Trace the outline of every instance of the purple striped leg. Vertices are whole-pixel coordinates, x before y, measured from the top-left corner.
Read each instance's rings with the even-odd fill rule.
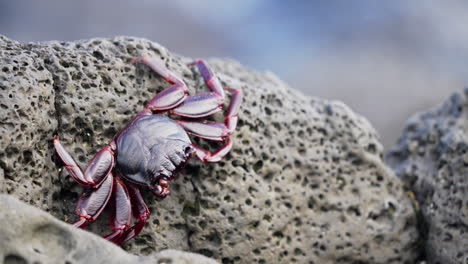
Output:
[[[231,94],[231,101],[225,114],[224,123],[211,122],[207,121],[203,122],[198,122],[187,120],[177,120],[177,122],[187,130],[187,132],[195,136],[210,140],[219,141],[227,140],[222,146],[212,153],[198,146],[194,145],[196,152],[198,158],[203,161],[212,162],[218,161],[228,153],[232,147],[232,143],[229,139],[230,136],[235,129],[237,125],[239,109],[242,101],[242,91],[237,89],[226,88]],[[210,115],[215,112],[221,109],[225,96],[224,91],[218,78],[211,71],[203,60],[197,60],[191,65],[197,65],[207,85],[212,91],[212,93],[198,94],[202,96],[196,97],[198,95],[188,97],[186,101],[171,112],[175,114],[187,117],[196,118]],[[217,103],[211,102],[213,97],[218,99]],[[180,113],[179,109],[184,109],[183,114]],[[193,99],[187,103],[186,103],[189,99]],[[209,94],[211,97],[204,96]]]
[[[132,206],[132,212],[133,216],[137,221],[133,226],[126,230],[124,234],[122,235],[120,243],[123,243],[131,239],[139,234],[144,226],[146,222],[149,217],[150,213],[148,208],[144,201],[139,189],[136,185],[130,183],[127,187],[129,193]]]
[[[139,57],[132,59],[132,63],[142,62],[146,65],[172,85],[155,95],[148,103],[145,107],[145,109],[150,109],[154,111],[158,111],[167,110],[175,107],[181,104],[185,99],[187,95],[187,88],[185,83],[175,75],[171,72],[164,66],[162,61],[156,58],[152,57]]]
[[[170,113],[175,114],[181,116],[192,118],[196,118],[208,116],[217,112],[221,111],[225,100],[225,95],[224,90],[219,80],[209,68],[206,63],[202,60],[197,60],[189,64],[189,66],[196,65],[198,68],[206,84],[211,91],[211,92],[202,93],[187,97],[187,99],[180,105],[171,111]]]
[[[73,223],[73,225],[80,228],[84,228],[89,222],[96,220],[103,210],[107,204],[112,193],[113,185],[112,183],[114,178],[112,174],[109,174],[104,181],[98,188],[86,187],[85,188],[80,196],[78,201],[75,207],[75,213],[80,216],[80,219]]]
[[[67,151],[61,143],[58,136],[55,136],[53,142],[57,153],[64,164],[70,175],[77,182],[85,187],[75,207],[75,213],[80,216],[79,220],[73,223],[76,227],[82,228],[87,225],[90,221],[94,221],[100,214],[105,207],[112,193],[112,187],[113,176],[111,172],[114,165],[114,153],[112,149],[109,145],[104,147],[99,151],[95,155],[88,164],[84,173]]]
[[[109,215],[109,221],[111,228],[115,231],[103,237],[106,239],[117,244],[121,244],[121,237],[129,227],[131,222],[131,215],[132,213],[129,194],[127,189],[125,185],[119,177],[115,177],[113,185],[114,185],[113,189],[112,196],[110,203],[111,207],[111,211]]]
[[[112,149],[109,145],[104,147],[96,153],[87,166],[84,175],[81,169],[76,163],[75,161],[65,149],[61,143],[58,136],[55,136],[53,142],[57,153],[61,159],[69,173],[75,181],[82,185],[91,187],[96,188],[103,182],[110,173],[114,165],[114,153]]]

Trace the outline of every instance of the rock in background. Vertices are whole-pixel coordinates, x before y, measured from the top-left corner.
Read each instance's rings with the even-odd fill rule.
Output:
[[[411,200],[405,194],[400,181],[382,162],[382,148],[375,131],[365,119],[354,113],[342,103],[307,97],[291,89],[272,74],[254,72],[230,60],[211,59],[210,63],[224,85],[242,89],[245,99],[241,109],[239,125],[234,134],[234,148],[223,161],[206,165],[194,159],[177,180],[171,184],[172,195],[159,202],[150,192],[142,190],[152,214],[141,235],[123,247],[136,255],[148,255],[166,248],[197,252],[226,263],[413,263],[418,256],[416,219]],[[104,146],[149,99],[169,84],[142,65],[129,65],[130,58],[143,55],[160,57],[169,69],[185,80],[192,94],[206,89],[199,72],[185,65],[192,60],[172,54],[159,45],[143,39],[119,37],[112,39],[95,39],[73,42],[49,42],[24,45],[4,38],[0,39],[0,106],[2,110],[0,148],[8,151],[0,154],[6,192],[51,213],[59,219],[74,220],[73,207],[81,189],[62,169],[62,165],[55,156],[51,141],[54,134],[59,134],[65,146],[83,168],[100,147]],[[100,235],[109,232],[105,214],[87,229]],[[217,144],[196,140],[203,146],[212,147]]]
[[[393,167],[397,174],[415,194],[420,206],[426,227],[422,231],[426,241],[425,247],[428,263],[440,264],[463,263],[468,263],[468,124],[468,88],[464,92],[456,93],[444,103],[426,112],[415,115],[407,123],[402,135],[397,144],[388,154],[386,158],[389,165]]]

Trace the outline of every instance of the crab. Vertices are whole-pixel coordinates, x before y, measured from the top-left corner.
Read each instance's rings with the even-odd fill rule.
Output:
[[[187,65],[197,67],[210,91],[189,96],[187,87],[184,81],[168,70],[158,58],[148,57],[133,58],[132,63],[143,63],[167,81],[171,85],[155,95],[146,105],[121,131],[114,136],[110,143],[99,150],[89,162],[84,173],[64,147],[56,135],[53,140],[54,147],[70,176],[84,188],[75,206],[75,213],[80,217],[73,225],[82,229],[92,221],[96,220],[106,207],[110,207],[109,224],[113,231],[104,238],[119,245],[131,239],[140,233],[149,217],[150,213],[140,191],[139,187],[148,187],[158,198],[164,198],[170,194],[169,184],[183,168],[193,155],[203,162],[216,162],[222,159],[232,148],[231,136],[237,125],[239,109],[242,101],[242,93],[240,89],[225,88],[203,60],[197,60]],[[199,119],[222,111],[225,99],[225,89],[231,94],[230,102],[224,114],[224,123],[203,120]],[[189,135],[209,140],[222,142],[219,148],[212,152],[193,143]],[[135,220],[132,226],[132,215]],[[173,119],[169,115],[177,117]]]

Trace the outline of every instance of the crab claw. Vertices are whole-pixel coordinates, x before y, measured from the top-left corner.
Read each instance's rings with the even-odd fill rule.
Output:
[[[151,187],[150,188],[151,190],[157,197],[164,198],[170,194],[168,181],[166,177],[160,177],[158,183]]]

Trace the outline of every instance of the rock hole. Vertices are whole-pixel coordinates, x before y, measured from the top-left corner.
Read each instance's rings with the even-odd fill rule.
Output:
[[[23,161],[24,163],[28,163],[32,161],[32,155],[33,155],[31,151],[27,150],[28,151],[24,151],[23,154]]]
[[[308,208],[310,209],[314,209],[314,207],[316,203],[315,199],[313,197],[309,197],[308,202]]]
[[[208,257],[212,257],[214,255],[212,251],[208,249],[202,249],[198,250],[198,254],[199,253],[203,255]]]
[[[267,221],[268,222],[270,222],[272,218],[271,217],[271,216],[267,214],[265,215],[264,215],[263,219]]]
[[[232,258],[228,258],[224,257],[226,258],[222,258],[222,263],[225,264],[233,264],[235,263],[233,259]]]
[[[64,61],[60,61],[60,64],[65,68],[69,68],[70,66],[70,64],[68,62]]]
[[[16,255],[12,254],[8,254],[10,255],[5,256],[3,263],[6,264],[27,264],[28,262],[23,257]]]
[[[206,235],[206,239],[212,243],[217,246],[220,246],[222,243],[222,238],[220,234],[216,231],[211,233],[207,236]]]
[[[275,231],[273,234],[274,237],[282,239],[283,237],[284,239],[284,235],[282,231]]]
[[[253,166],[254,171],[257,172],[261,169],[262,169],[263,165],[263,161],[261,160],[260,160],[256,162]]]
[[[100,60],[103,60],[104,59],[104,55],[99,51],[94,51],[92,54],[94,57]]]
[[[347,210],[349,214],[353,214],[358,217],[362,215],[361,214],[360,209],[356,206],[352,206],[347,209]]]
[[[81,87],[84,89],[89,89],[91,87],[89,83],[81,83]]]
[[[186,202],[184,205],[182,212],[182,215],[185,216],[187,215],[198,216],[200,212],[200,204],[197,200],[195,203]]]
[[[172,261],[172,259],[166,258],[162,258],[160,259],[159,259],[157,263],[160,264],[170,264],[174,263]]]
[[[304,254],[303,253],[303,251],[299,248],[295,248],[294,250],[294,254],[297,256]]]

